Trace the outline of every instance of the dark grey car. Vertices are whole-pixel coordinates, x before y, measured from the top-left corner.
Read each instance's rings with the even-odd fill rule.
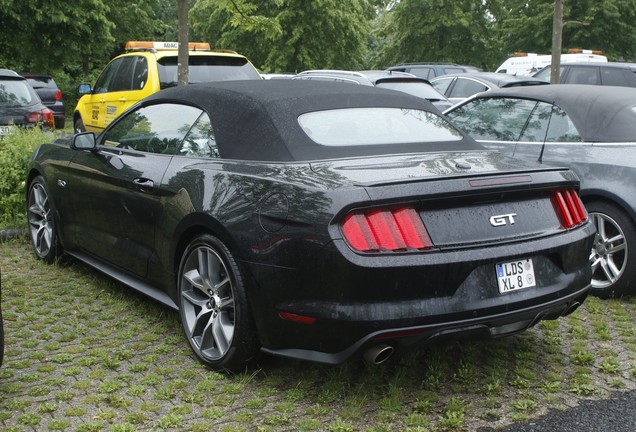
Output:
[[[560,84],[584,84],[593,85],[616,86],[636,87],[636,63],[608,62],[593,62],[587,63],[581,62],[561,64],[560,71]],[[546,66],[535,74],[533,77],[544,80],[549,80],[551,72],[550,66]]]
[[[411,74],[397,71],[377,70],[356,71],[334,70],[308,70],[300,73],[291,78],[294,80],[306,80],[340,82],[379,87],[403,92],[429,101],[438,109],[442,111],[451,107],[452,103],[442,94],[436,90],[428,80],[417,77]]]
[[[464,73],[455,73],[432,79],[431,83],[436,90],[443,94],[454,104],[458,103],[471,96],[477,93],[490,91],[495,89],[502,88],[535,85],[542,85],[549,84],[549,82],[536,78],[524,76],[516,76],[503,73],[483,72],[468,72]]]
[[[476,96],[450,109],[446,114],[451,121],[487,147],[496,149],[510,156],[562,166],[568,166],[578,174],[581,180],[581,196],[597,228],[595,243],[590,255],[590,261],[593,271],[592,292],[603,297],[614,295],[632,294],[636,292],[636,267],[633,256],[636,252],[636,129],[636,89],[610,86],[550,85],[495,90]]]
[[[53,112],[56,129],[63,129],[65,125],[65,112],[63,94],[59,88],[51,75],[44,74],[22,73],[21,75],[25,77],[29,83],[34,89],[40,98],[43,104]]]

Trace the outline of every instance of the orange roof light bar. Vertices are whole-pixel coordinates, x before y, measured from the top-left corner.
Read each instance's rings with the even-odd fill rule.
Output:
[[[153,49],[156,50],[176,50],[179,46],[179,42],[171,42],[149,41],[128,41],[125,45],[125,50]],[[193,51],[202,50],[211,50],[210,44],[203,42],[190,42],[188,45],[189,50]]]
[[[570,48],[572,49],[568,49],[568,53],[575,53],[573,54],[579,53],[586,54],[603,55],[603,51],[599,50],[591,50],[576,48]]]

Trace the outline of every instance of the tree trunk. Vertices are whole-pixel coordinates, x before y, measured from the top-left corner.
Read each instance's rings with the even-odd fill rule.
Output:
[[[179,39],[178,58],[178,85],[183,85],[188,84],[189,69],[188,50],[189,39],[188,30],[188,15],[189,11],[188,4],[188,0],[177,0],[178,6]]]
[[[560,64],[562,44],[563,14],[563,8],[564,0],[555,0],[553,23],[551,61],[551,74],[550,81],[552,84],[559,83],[560,77]]]

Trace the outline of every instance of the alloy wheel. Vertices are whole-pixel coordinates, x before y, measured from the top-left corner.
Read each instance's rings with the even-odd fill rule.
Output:
[[[628,260],[628,248],[625,234],[618,223],[608,215],[601,213],[596,213],[590,212],[590,217],[596,228],[597,232],[595,236],[594,243],[590,256],[590,262],[592,269],[592,288],[597,289],[604,289],[616,283],[625,271]]]
[[[48,194],[43,184],[36,181],[32,187],[29,195],[28,212],[29,229],[34,249],[37,255],[42,258],[49,256],[53,246],[54,236],[54,222],[52,218]]]
[[[199,246],[189,254],[182,269],[180,289],[183,326],[193,348],[201,358],[211,361],[219,360],[225,356],[232,344],[235,331],[235,304],[233,284],[231,276],[225,264],[219,254],[209,246]]]

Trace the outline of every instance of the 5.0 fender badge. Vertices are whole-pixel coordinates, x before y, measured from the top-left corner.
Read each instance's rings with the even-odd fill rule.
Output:
[[[491,216],[489,220],[490,224],[494,227],[502,226],[505,225],[509,224],[511,225],[515,224],[515,218],[517,215],[516,213],[512,213],[510,214],[506,214]]]

